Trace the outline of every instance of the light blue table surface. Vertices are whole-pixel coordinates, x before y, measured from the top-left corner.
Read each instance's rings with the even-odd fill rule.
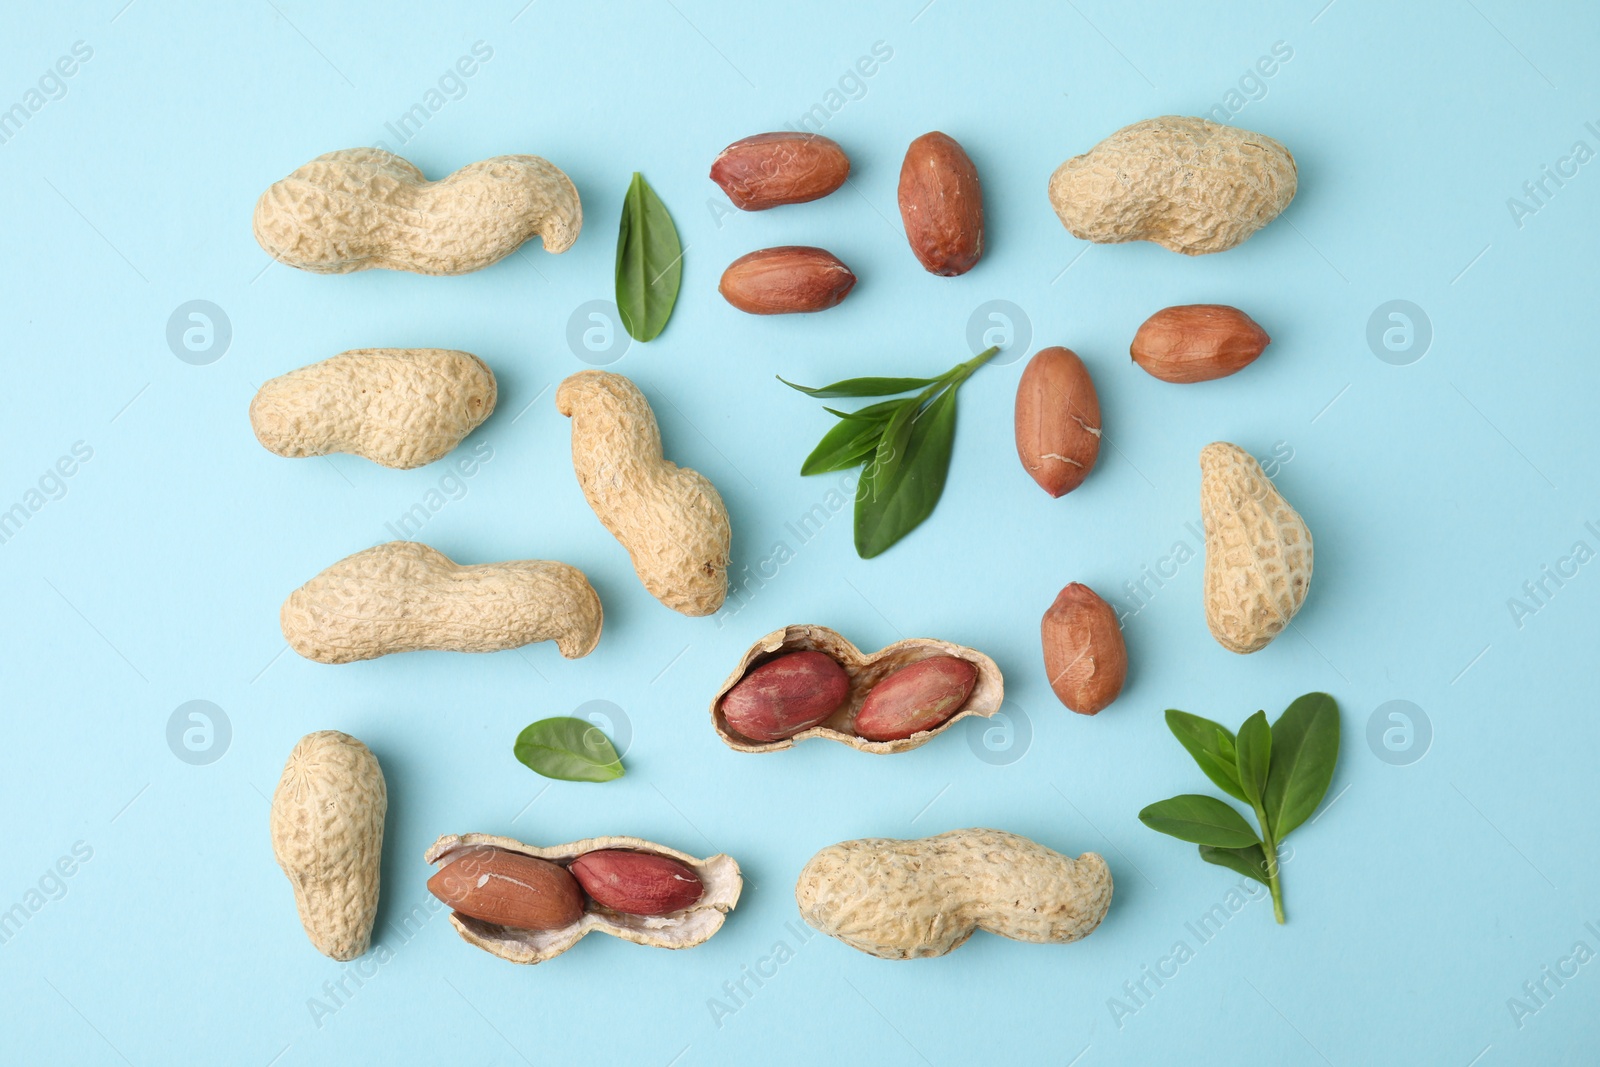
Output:
[[[1580,2],[980,3],[964,0],[768,5],[681,0],[451,4],[107,0],[7,7],[0,57],[1,161],[5,329],[0,476],[4,745],[0,1061],[19,1064],[603,1063],[1570,1064],[1600,1062],[1595,676],[1600,541],[1594,235],[1600,222],[1600,15]],[[251,236],[251,208],[264,187],[326,150],[381,143],[436,177],[493,154],[538,153],[568,171],[584,198],[583,237],[559,258],[533,244],[483,272],[447,279],[377,271],[327,278],[272,264]],[[1109,860],[1117,893],[1102,928],[1073,946],[1029,946],[984,933],[943,959],[890,964],[813,933],[799,919],[792,882],[813,851],[847,837],[917,837],[966,826],[993,826]],[[746,892],[721,933],[693,951],[671,953],[596,935],[549,964],[521,969],[467,946],[428,902],[423,850],[439,834],[475,830],[546,844],[617,832],[740,861]],[[286,652],[277,610],[286,593],[337,559],[378,542],[418,503],[427,519],[411,533],[463,562],[559,558],[585,570],[605,602],[605,638],[589,658],[567,662],[548,644],[483,656],[425,652],[330,668]],[[710,729],[708,698],[755,637],[796,621],[831,625],[865,648],[930,635],[987,650],[1007,675],[1003,717],[890,758],[816,740],[767,757],[730,751]],[[1208,114],[1280,139],[1297,157],[1301,190],[1284,216],[1234,252],[1189,259],[1150,245],[1088,246],[1063,230],[1044,195],[1051,170],[1126,123],[1167,113]],[[716,618],[686,619],[654,602],[582,499],[553,392],[588,357],[634,379],[655,404],[669,456],[710,476],[731,509],[738,597]],[[1318,688],[1340,701],[1345,744],[1322,814],[1291,840],[1285,927],[1230,874],[1137,822],[1145,803],[1211,787],[1164,729],[1168,706],[1236,723]],[[262,381],[345,348],[447,346],[480,354],[499,376],[499,409],[459,452],[482,460],[466,479],[447,463],[399,473],[351,456],[287,461],[254,441],[245,408]],[[805,533],[798,524],[843,476],[799,477],[799,461],[832,420],[773,379],[936,373],[967,356],[970,323],[1010,334],[1010,349],[964,387],[950,483],[933,518],[881,558],[857,559],[845,510]],[[297,737],[327,727],[362,737],[383,761],[390,797],[376,953],[344,966],[310,949],[267,841],[268,796]],[[1225,652],[1207,634],[1200,599],[1197,450],[1221,438],[1263,457],[1316,536],[1316,579],[1294,630],[1248,658]],[[1014,457],[1011,405],[1026,354],[1053,343],[1081,353],[1099,386],[1108,444],[1084,487],[1057,501],[1035,488]],[[637,169],[669,205],[686,247],[681,298],[661,338],[597,356],[583,347],[588,302],[609,300],[620,199]],[[957,137],[982,173],[989,245],[978,268],[958,280],[931,277],[907,253],[894,197],[905,144],[932,128]],[[1121,700],[1094,719],[1068,713],[1049,692],[1039,654],[1039,616],[1068,581],[1091,584],[1121,609],[1133,669]],[[734,213],[706,171],[725,143],[807,117],[851,154],[852,185],[813,205]],[[1265,357],[1235,378],[1187,388],[1152,380],[1126,358],[1132,331],[1157,308],[1196,301],[1243,306],[1273,335]],[[722,267],[746,251],[791,242],[829,247],[861,277],[843,306],[816,316],[746,317],[715,293]],[[629,773],[607,786],[546,782],[513,759],[511,740],[532,719],[606,709]]]

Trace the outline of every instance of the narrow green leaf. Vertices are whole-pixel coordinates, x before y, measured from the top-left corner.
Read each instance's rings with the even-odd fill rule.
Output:
[[[1239,780],[1233,733],[1219,724],[1205,718],[1170,708],[1165,714],[1168,727],[1211,781],[1233,798],[1251,803]]]
[[[1221,848],[1205,845],[1199,845],[1199,854],[1206,862],[1225,867],[1270,887],[1264,848],[1259,843],[1239,848]]]
[[[601,782],[621,777],[625,772],[614,746],[600,729],[584,719],[573,717],[552,717],[532,723],[519,734],[514,747],[516,758],[538,774],[558,780]]]
[[[902,406],[916,403],[916,398],[906,398],[881,402],[850,412],[843,411],[825,406],[824,410],[842,419],[862,421],[888,422]]]
[[[615,271],[617,307],[624,326],[631,337],[642,342],[652,340],[661,333],[671,315],[680,288],[683,253],[677,232],[665,206],[640,173],[635,172],[625,198],[620,222]]]
[[[884,428],[882,423],[868,420],[842,420],[830,429],[802,464],[801,475],[810,475],[848,469],[859,465],[875,452]]]
[[[1213,797],[1196,794],[1184,794],[1148,806],[1139,813],[1140,820],[1151,829],[1193,843],[1225,848],[1240,848],[1259,843],[1257,835],[1241,815],[1231,806]]]
[[[805,387],[788,381],[779,375],[777,379],[791,388],[816,398],[867,397],[890,396],[933,385],[940,380],[931,378],[865,377],[844,380],[822,387]]]
[[[1315,811],[1330,785],[1337,761],[1340,739],[1340,718],[1337,704],[1329,694],[1313,692],[1297,698],[1271,727],[1272,741],[1271,765],[1263,804],[1274,840],[1281,841]]]
[[[956,413],[956,386],[946,388],[920,415],[910,422],[902,454],[884,468],[874,472],[868,493],[858,491],[854,530],[855,544],[860,558],[872,558],[890,547],[930,516],[942,494],[953,449]],[[894,419],[890,421],[873,462],[877,464],[891,433],[897,429]]]
[[[1264,711],[1259,711],[1246,720],[1238,732],[1236,744],[1236,768],[1246,800],[1254,806],[1260,805],[1265,792],[1269,772],[1272,735]]]

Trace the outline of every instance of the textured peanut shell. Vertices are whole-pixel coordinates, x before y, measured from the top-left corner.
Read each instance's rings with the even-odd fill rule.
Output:
[[[579,485],[598,519],[628,552],[637,575],[651,595],[670,608],[690,617],[714,613],[725,602],[731,537],[727,510],[712,483],[693,469],[682,468],[664,458],[657,421],[645,397],[628,377],[591,369],[568,377],[559,387],[555,400],[560,413],[572,418],[572,460]]]
[[[1076,238],[1101,243],[1149,240],[1175,252],[1196,256],[1235,248],[1287,208],[1297,189],[1297,167],[1289,150],[1271,137],[1193,117],[1165,116],[1136,123],[1119,130],[1085,153],[1063,162],[1049,180],[1049,199],[1064,225]]]
[[[387,349],[351,350],[268,381],[259,389],[250,406],[250,421],[258,441],[272,453],[291,458],[350,452],[390,468],[410,469],[433,462],[450,452],[494,411],[497,394],[495,376],[481,360],[469,353],[445,349]]]
[[[377,545],[335,563],[288,596],[279,616],[285,640],[303,657],[324,663],[345,663],[400,652],[425,650],[492,652],[552,639],[565,658],[580,658],[595,649],[604,622],[600,600],[582,572],[564,563],[532,560],[462,566],[424,543],[398,541]]]
[[[589,900],[584,914],[574,924],[551,931],[520,930],[491,924],[452,912],[449,920],[464,940],[494,955],[514,963],[536,964],[558,956],[591,932],[600,932],[638,944],[673,949],[691,948],[714,936],[738,901],[742,890],[742,879],[737,862],[723,853],[703,860],[640,838],[621,836],[598,837],[549,847],[537,847],[494,834],[443,835],[423,854],[426,862],[440,867],[459,852],[478,846],[492,846],[564,864],[587,852],[603,849],[627,849],[667,856],[688,866],[702,882],[705,891],[691,907],[661,916],[639,916],[610,911]]]
[[[1313,546],[1310,532],[1300,515],[1286,502],[1254,458],[1232,443],[1215,442],[1201,450],[1201,503],[1206,552],[1203,586],[1207,624],[1213,636],[1226,649],[1243,655],[1263,648],[1284,629],[1306,600],[1313,567]]]
[[[1016,940],[1035,943],[1068,943],[1085,937],[1099,925],[1109,908],[1113,887],[1110,872],[1101,856],[1091,852],[1072,859],[1016,834],[990,829],[963,829],[919,840],[876,838],[847,841],[825,848],[812,857],[798,877],[795,893],[801,915],[809,925],[861,951],[889,960],[941,956],[964,943],[978,928]]]
[[[385,780],[376,758],[362,742],[339,731],[319,731],[304,736],[292,749],[271,802],[270,830],[274,856],[292,886],[301,922],[315,949],[340,962],[356,959],[368,950],[379,891],[380,865],[387,800]]]
[[[345,273],[377,267],[433,275],[458,275],[484,268],[504,258],[533,236],[541,236],[546,252],[562,253],[576,241],[583,221],[579,194],[565,173],[544,159],[529,155],[500,156],[472,163],[433,183],[416,166],[396,155],[377,148],[355,148],[323,154],[269,187],[256,204],[253,227],[257,242],[276,260],[315,273]]]
[[[833,629],[815,625],[792,625],[765,635],[750,647],[710,701],[713,726],[725,744],[738,751],[761,753],[788,749],[799,741],[818,736],[840,742],[860,751],[880,754],[901,752],[920,747],[967,716],[992,716],[1003,704],[1004,690],[1002,673],[990,657],[973,649],[936,639],[912,639],[900,641],[868,655]],[[779,655],[802,650],[820,651],[840,662],[851,682],[847,700],[823,722],[781,741],[759,742],[743,737],[728,726],[720,708],[723,696],[755,667]],[[870,741],[856,734],[853,725],[869,691],[886,677],[905,665],[936,656],[951,656],[971,662],[977,669],[977,679],[967,699],[953,715],[931,730],[916,732],[909,737],[890,741]]]

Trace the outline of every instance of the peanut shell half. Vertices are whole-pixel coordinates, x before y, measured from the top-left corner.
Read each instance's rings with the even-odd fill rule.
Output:
[[[623,849],[650,853],[675,859],[690,868],[703,884],[704,892],[692,907],[662,916],[628,915],[604,909],[591,900],[577,922],[555,930],[537,931],[502,927],[452,912],[448,918],[463,940],[507,961],[522,964],[538,964],[562,954],[591,932],[600,932],[638,944],[673,949],[691,948],[714,936],[738,901],[742,890],[742,877],[736,860],[723,853],[702,860],[656,843],[630,836],[604,836],[547,847],[532,846],[507,837],[485,834],[442,835],[424,853],[426,863],[442,866],[464,850],[486,845],[566,865],[585,853],[605,849]]]
[[[881,754],[901,752],[920,747],[967,716],[991,716],[1001,707],[1004,695],[1002,674],[992,658],[974,649],[935,639],[924,638],[903,640],[867,655],[836,631],[817,625],[792,625],[765,635],[750,647],[713,697],[710,709],[714,727],[726,745],[741,752],[771,752],[789,748],[799,741],[817,736],[839,742],[861,751]],[[720,707],[723,696],[753,668],[780,654],[811,649],[831,656],[842,665],[851,682],[847,700],[822,723],[778,741],[758,742],[742,736],[728,726]],[[936,656],[950,656],[970,661],[977,669],[977,679],[966,701],[953,715],[931,730],[917,732],[904,739],[872,742],[854,732],[854,722],[871,689],[899,668]]]

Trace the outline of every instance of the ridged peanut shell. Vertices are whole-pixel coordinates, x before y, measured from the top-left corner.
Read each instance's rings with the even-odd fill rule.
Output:
[[[495,376],[481,360],[469,353],[445,349],[387,349],[351,350],[268,381],[257,392],[249,408],[251,426],[262,445],[279,456],[295,458],[350,452],[390,468],[409,469],[431,463],[447,454],[493,413],[497,395]]]
[[[1203,586],[1207,624],[1214,638],[1226,649],[1243,655],[1263,648],[1284,629],[1306,600],[1313,567],[1313,546],[1310,532],[1300,515],[1287,503],[1253,457],[1234,444],[1218,442],[1207,445],[1200,453],[1202,514],[1206,552]]]
[[[1066,228],[1078,238],[1103,244],[1147,240],[1189,256],[1223,251],[1237,246],[1281,213],[1293,199],[1298,184],[1294,157],[1278,141],[1257,133],[1192,117],[1164,116],[1125,126],[1083,154],[1065,161],[1050,178],[1048,193],[1053,207]]]
[[[337,961],[355,960],[368,949],[378,901],[382,843],[387,803],[386,784],[377,759],[361,741],[339,731],[319,731],[304,736],[292,750],[271,801],[270,832],[275,858],[291,884],[302,924],[315,949]]]
[[[881,754],[901,752],[920,747],[968,716],[990,716],[1000,709],[1004,696],[1003,678],[992,658],[974,649],[939,640],[922,638],[903,640],[867,655],[836,631],[818,625],[791,625],[766,635],[749,648],[715,694],[710,708],[714,728],[725,744],[738,751],[758,753],[784,750],[807,738],[818,737],[843,743],[860,751]],[[742,736],[729,726],[721,710],[722,697],[756,667],[780,655],[797,651],[819,651],[835,659],[843,668],[851,683],[846,699],[827,719],[790,737],[772,742],[758,742]],[[854,732],[854,722],[871,689],[903,666],[937,656],[951,656],[971,662],[978,676],[968,696],[956,711],[936,727],[897,740],[869,741]]]
[[[628,915],[603,908],[592,901],[577,922],[555,930],[535,931],[507,928],[452,913],[449,920],[463,940],[503,959],[520,964],[538,964],[562,954],[589,933],[600,932],[638,944],[673,949],[689,948],[701,944],[715,934],[738,901],[742,890],[742,877],[737,863],[725,853],[702,859],[637,837],[611,836],[587,839],[549,847],[537,847],[494,834],[441,835],[423,855],[427,863],[441,866],[466,849],[483,846],[504,849],[565,865],[585,853],[605,849],[626,849],[664,856],[685,864],[700,880],[705,890],[691,907],[661,916]]]
[[[875,838],[846,841],[821,850],[809,860],[796,882],[795,897],[802,917],[812,927],[870,955],[896,960],[940,956],[960,946],[979,928],[1023,942],[1063,944],[1084,938],[1100,924],[1110,905],[1113,888],[1111,874],[1102,857],[1091,852],[1072,859],[1016,834],[990,829],[961,829],[918,840]]]
[[[529,560],[461,566],[424,543],[397,541],[374,546],[335,563],[289,595],[280,612],[281,629],[289,645],[304,658],[335,665],[400,652],[427,650],[488,653],[553,639],[564,658],[580,658],[595,649],[604,622],[600,600],[581,571],[561,562]]]
[[[625,548],[645,589],[667,607],[691,617],[714,613],[726,599],[731,530],[727,511],[715,487],[702,474],[664,459],[657,421],[647,400],[633,382],[620,374],[588,369],[563,380],[555,397],[559,412],[572,418],[572,460],[580,487],[600,522]]]
[[[546,251],[560,254],[573,244],[582,226],[579,194],[565,173],[548,161],[533,155],[500,156],[472,163],[433,183],[416,166],[396,155],[374,147],[333,151],[313,160],[266,189],[256,206],[252,228],[260,246],[278,261],[315,273],[345,273],[379,267],[431,275],[458,275],[484,268],[506,257],[534,235],[540,236]]]

